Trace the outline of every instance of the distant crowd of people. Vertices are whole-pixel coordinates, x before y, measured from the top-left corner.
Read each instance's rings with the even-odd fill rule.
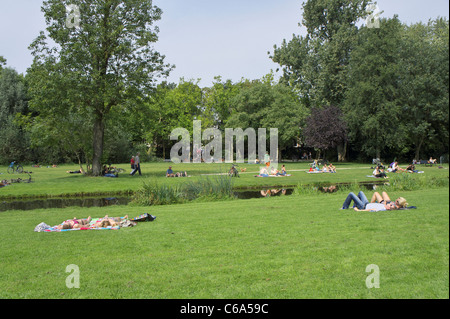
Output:
[[[313,160],[315,161],[312,163],[310,168],[308,172],[315,173],[313,172],[330,173],[336,173],[336,167],[331,163],[328,164],[326,163],[323,164],[322,168],[320,168],[320,165],[317,160]]]

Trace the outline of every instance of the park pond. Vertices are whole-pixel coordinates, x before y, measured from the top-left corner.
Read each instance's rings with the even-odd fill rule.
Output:
[[[26,211],[38,209],[64,208],[69,207],[104,207],[114,205],[128,205],[132,200],[132,196],[107,197],[108,195],[93,197],[69,197],[47,198],[37,198],[5,200],[0,200],[0,211],[17,210],[22,210]],[[290,187],[280,188],[278,185],[273,187],[255,188],[243,188],[235,190],[234,194],[237,199],[244,199],[260,198],[276,196],[287,196],[292,195],[297,187]],[[349,183],[339,183],[333,184],[302,185],[321,192],[336,192],[340,187],[349,185]],[[376,185],[381,185],[385,182],[367,182],[358,184],[368,190],[373,190]]]

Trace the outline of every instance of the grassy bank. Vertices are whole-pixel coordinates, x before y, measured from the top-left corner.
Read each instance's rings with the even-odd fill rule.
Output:
[[[0,198],[13,198],[63,196],[87,196],[109,194],[131,194],[141,189],[146,182],[155,182],[160,185],[176,186],[191,183],[195,183],[198,179],[216,174],[226,173],[229,168],[230,164],[182,164],[172,165],[174,172],[186,171],[190,177],[184,178],[166,178],[165,173],[170,163],[142,163],[142,175],[129,176],[129,164],[116,165],[128,170],[124,173],[120,174],[118,178],[92,177],[66,173],[79,169],[74,165],[63,165],[56,168],[41,167],[41,168],[24,167],[25,170],[32,172],[32,183],[15,183],[7,187],[0,188]],[[240,164],[239,168],[245,168],[246,172],[241,172],[239,178],[233,178],[233,188],[238,188],[283,187],[289,186],[294,187],[300,184],[323,183],[352,183],[364,181],[373,182],[377,180],[366,176],[373,174],[369,164],[360,164],[340,163],[336,164],[337,174],[310,174],[306,173],[309,167],[309,163],[285,163],[288,172],[292,176],[282,177],[258,178],[253,176],[258,174],[260,165],[250,164]],[[430,177],[449,177],[448,163],[444,169],[440,169],[436,166],[432,167],[418,167],[425,174],[414,174]],[[7,179],[28,178],[28,174],[7,174],[5,166],[0,168],[0,180]]]
[[[449,188],[441,188],[389,193],[393,197],[404,196],[410,204],[419,208],[402,211],[373,213],[339,209],[345,197],[344,193],[322,194],[306,194],[259,199],[146,207],[119,206],[104,208],[76,208],[37,210],[31,212],[9,211],[0,214],[0,240],[2,244],[2,257],[0,261],[0,298],[269,298],[449,298]],[[82,231],[59,233],[34,233],[33,228],[42,221],[52,225],[72,217],[138,215],[146,211],[158,217],[155,221],[115,231]],[[367,277],[366,266],[376,264],[380,271],[380,288],[367,289],[365,282]],[[76,264],[80,271],[80,288],[66,288],[66,266]]]

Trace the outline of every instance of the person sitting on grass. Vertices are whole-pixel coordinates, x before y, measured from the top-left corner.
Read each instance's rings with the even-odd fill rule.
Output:
[[[328,169],[330,173],[336,173],[336,169],[334,165],[331,163],[328,165]]]
[[[415,169],[415,165],[413,164],[409,164],[406,169],[407,172],[412,173],[418,173],[419,171]]]
[[[395,161],[392,167],[392,172],[401,172],[406,170],[401,168],[400,168],[397,161]]]
[[[361,191],[356,195],[352,192],[350,192],[345,200],[341,209],[348,209],[352,201],[354,202],[354,207],[353,207],[355,211],[370,211],[375,212],[380,211],[393,210],[399,208],[395,204],[390,201],[388,202],[390,203],[384,202],[385,203],[369,202],[369,201],[364,193]]]
[[[374,169],[373,173],[373,177],[374,176],[378,178],[381,178],[382,177],[386,179],[387,177],[388,179],[388,177],[384,171],[384,169],[382,169],[378,166]]]
[[[277,171],[276,175],[279,176],[286,176],[287,174],[286,169],[284,164],[283,163],[281,170],[281,172]]]
[[[272,166],[270,169],[270,175],[276,176],[277,175],[281,172],[280,171],[276,169],[276,168]]]
[[[172,168],[170,165],[168,169],[166,172],[166,177],[174,177],[175,175],[173,172]]]
[[[267,169],[264,167],[263,166],[260,170],[260,172],[259,176],[264,177],[269,177],[269,175]]]
[[[113,169],[110,164],[109,168],[108,169],[107,165],[104,165],[102,172],[102,175],[105,177],[118,177],[118,173],[113,174]]]

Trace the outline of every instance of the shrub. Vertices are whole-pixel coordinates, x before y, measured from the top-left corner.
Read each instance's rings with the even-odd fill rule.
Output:
[[[195,181],[191,181],[181,186],[160,185],[156,182],[144,183],[142,188],[136,192],[133,198],[133,203],[140,205],[144,205],[148,206],[153,205],[164,205],[182,203],[187,201],[198,200],[206,201],[217,200],[230,199],[234,198],[232,179],[226,175],[220,175],[213,178],[207,177],[201,177]]]

